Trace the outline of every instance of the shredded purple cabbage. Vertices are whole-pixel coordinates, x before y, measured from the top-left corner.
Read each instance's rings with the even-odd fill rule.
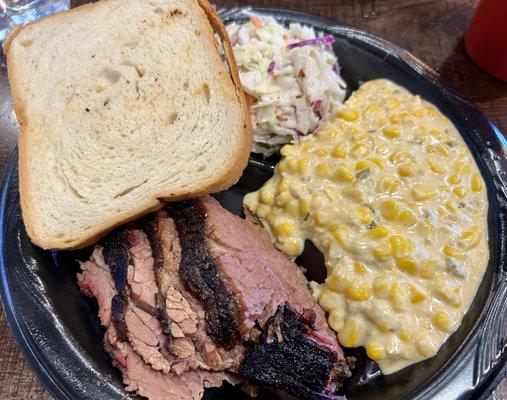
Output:
[[[292,129],[293,133],[293,139],[296,140],[297,140],[303,136],[305,135],[300,131],[297,129]]]
[[[334,43],[334,37],[331,35],[327,35],[318,38],[305,40],[297,42],[290,44],[287,46],[289,50],[306,46],[311,45],[315,45],[330,44]]]
[[[321,100],[317,100],[314,104],[314,108],[313,106],[314,111],[316,111],[320,109],[322,105],[323,101]]]
[[[332,68],[333,71],[338,75],[340,75],[340,68],[338,63],[335,63]]]
[[[273,59],[269,65],[267,71],[268,74],[272,74],[275,68],[275,62]]]

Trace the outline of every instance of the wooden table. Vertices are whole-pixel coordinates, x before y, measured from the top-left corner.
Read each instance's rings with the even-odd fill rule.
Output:
[[[503,132],[507,132],[507,84],[494,79],[485,74],[470,61],[463,48],[462,37],[471,19],[478,0],[292,0],[264,0],[238,1],[225,0],[216,2],[218,6],[243,6],[248,5],[296,10],[325,16],[363,29],[393,42],[410,51],[430,66],[437,70],[443,80],[454,86],[467,97],[482,108],[487,115],[498,125]],[[0,310],[0,399],[51,399],[41,386],[17,348],[5,320],[4,314]],[[7,161],[16,143],[17,133],[17,125],[14,116],[7,105],[0,101],[0,175],[3,171]],[[505,379],[490,398],[497,400],[507,400],[507,381]],[[0,80],[0,100],[9,94],[5,86],[5,71],[1,71]],[[86,2],[79,0],[74,4]]]

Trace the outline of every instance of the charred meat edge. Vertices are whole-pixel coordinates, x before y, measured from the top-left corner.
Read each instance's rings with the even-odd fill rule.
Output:
[[[105,264],[109,266],[117,293],[112,299],[111,306],[112,320],[117,332],[118,338],[122,341],[127,342],[127,326],[125,320],[125,315],[129,301],[129,298],[136,307],[144,311],[155,318],[159,318],[159,314],[158,310],[140,299],[131,297],[128,281],[128,268],[131,261],[131,256],[130,251],[131,243],[129,237],[129,228],[120,228],[113,231],[101,241],[103,255]]]
[[[140,220],[137,224],[139,228],[143,230],[147,237],[151,248],[154,261],[153,267],[157,284],[160,280],[160,275],[163,268],[165,259],[163,247],[160,236],[157,219],[157,213],[152,213]],[[171,321],[165,310],[165,301],[160,291],[158,291],[156,300],[157,308],[157,317],[163,329],[163,331],[167,338],[167,341],[165,345],[167,347],[171,341],[172,335],[170,325],[171,327]]]
[[[239,341],[238,308],[234,294],[225,281],[207,243],[206,234],[206,222],[207,214],[205,206],[198,200],[189,200],[171,204],[166,207],[169,215],[174,221],[180,242],[181,250],[181,258],[179,270],[180,278],[187,288],[198,300],[202,302],[205,310],[206,329],[211,338],[219,345],[228,350],[232,349]]]
[[[350,376],[349,364],[354,362],[350,359],[337,360],[337,355],[329,349],[316,343],[310,336],[314,329],[315,313],[311,310],[305,310],[301,313],[295,311],[286,303],[279,306],[274,316],[269,319],[258,343],[252,343],[240,367],[239,374],[254,383],[263,386],[281,389],[303,400],[324,399],[329,400],[345,399],[335,394],[339,388],[338,379]]]

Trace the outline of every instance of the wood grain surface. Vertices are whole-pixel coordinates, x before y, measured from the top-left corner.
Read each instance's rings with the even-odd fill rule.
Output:
[[[462,37],[473,15],[478,0],[266,0],[236,1],[224,0],[215,2],[219,6],[227,7],[247,5],[295,10],[325,16],[362,29],[391,41],[408,50],[438,72],[442,80],[452,85],[480,107],[499,127],[503,132],[507,132],[507,84],[490,77],[473,64],[467,56],[463,47]],[[0,399],[51,399],[41,386],[17,348],[5,319],[4,313],[0,310]],[[16,144],[18,129],[15,117],[9,101],[0,102],[0,174],[2,174],[8,159]],[[491,400],[507,400],[507,380],[504,380],[491,396]],[[5,71],[0,73],[0,99],[10,98]],[[87,1],[74,1],[74,5],[86,2]]]

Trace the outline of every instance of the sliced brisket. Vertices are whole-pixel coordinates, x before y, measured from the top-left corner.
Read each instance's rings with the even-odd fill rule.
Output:
[[[180,267],[182,259],[182,253],[180,241],[174,221],[167,216],[167,212],[161,211],[154,216],[146,218],[139,224],[146,233],[154,250],[155,259],[154,264],[156,278],[159,288],[159,307],[168,327],[167,332],[170,338],[168,348],[178,359],[174,361],[173,368],[177,373],[197,368],[219,371],[227,370],[236,371],[244,353],[243,344],[237,344],[233,349],[228,350],[218,345],[208,333],[207,324],[205,320],[205,305],[195,297],[182,281],[180,275]],[[190,349],[189,342],[193,345],[195,351],[190,357],[181,357],[178,350],[180,346]]]
[[[147,364],[143,360],[134,349],[130,341],[125,341],[120,338],[111,317],[111,305],[114,297],[118,294],[110,272],[103,262],[102,248],[97,246],[90,260],[81,265],[82,271],[78,276],[78,283],[84,293],[97,299],[102,324],[107,328],[104,340],[105,348],[112,357],[117,367],[121,370],[127,391],[134,392],[152,400],[201,400],[205,388],[222,386],[223,381],[238,383],[235,377],[225,372],[211,372],[200,370],[188,372],[180,376],[173,374],[166,374],[161,371],[155,371]]]
[[[225,379],[233,383],[239,375],[254,384],[282,390],[303,399],[338,399],[336,392],[342,379],[350,375],[350,360],[345,359],[334,334],[327,324],[324,313],[310,294],[307,281],[300,269],[282,253],[275,249],[266,233],[259,227],[226,211],[211,197],[175,203],[137,222],[136,227],[115,230],[96,247],[90,260],[82,264],[78,282],[84,292],[98,300],[100,321],[107,329],[105,337],[106,348],[122,372],[127,389],[152,399],[201,399],[204,388],[220,386]]]
[[[155,370],[160,370],[168,373],[171,369],[171,362],[165,357],[163,348],[166,339],[158,317],[155,301],[158,290],[153,271],[153,260],[149,243],[144,233],[136,229],[121,229],[115,231],[103,240],[103,261],[110,269],[115,284],[116,292],[111,302],[112,319],[116,334],[122,342],[129,342],[133,349],[143,360]]]
[[[205,310],[206,329],[217,344],[226,349],[231,349],[239,342],[238,309],[234,296],[221,274],[220,269],[211,253],[206,236],[206,209],[203,203],[199,201],[184,201],[173,205],[169,209],[177,231],[181,247],[181,259],[179,267],[179,274],[182,280],[194,296],[203,303]]]

